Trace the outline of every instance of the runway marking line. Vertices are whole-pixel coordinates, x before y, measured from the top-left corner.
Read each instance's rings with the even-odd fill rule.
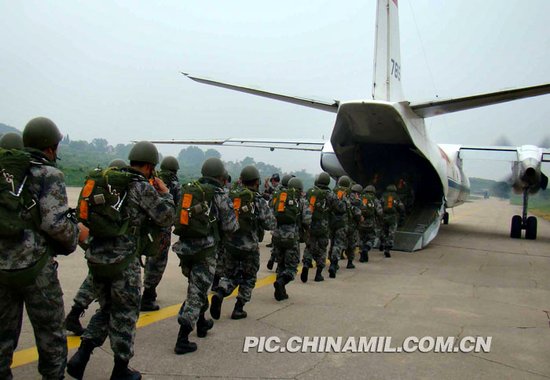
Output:
[[[166,319],[176,316],[182,304],[175,304],[153,312],[142,312],[137,322],[136,327],[141,328],[160,321]],[[15,368],[35,362],[38,360],[38,354],[37,347],[35,346],[30,348],[21,350],[14,352],[11,368]],[[255,287],[255,289],[274,283],[276,279],[276,274],[272,274],[257,280]],[[71,335],[67,337],[68,350],[80,347],[80,337]],[[225,298],[231,298],[236,297],[238,288],[232,294]],[[212,294],[209,294],[208,299],[210,303]],[[299,268],[297,275],[301,273],[301,268]]]

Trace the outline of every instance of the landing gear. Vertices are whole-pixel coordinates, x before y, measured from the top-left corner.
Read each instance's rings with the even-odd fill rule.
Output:
[[[442,220],[444,225],[448,225],[449,223],[449,214],[446,210],[443,215]]]
[[[511,222],[511,226],[510,237],[517,239],[521,238],[521,231],[525,229],[525,238],[531,240],[535,240],[537,235],[537,218],[533,216],[527,217],[528,199],[528,191],[526,188],[523,195],[523,209],[522,216],[518,215],[514,215]]]

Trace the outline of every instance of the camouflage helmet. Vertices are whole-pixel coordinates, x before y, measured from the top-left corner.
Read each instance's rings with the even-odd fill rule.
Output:
[[[47,118],[43,117],[38,117],[29,121],[25,127],[22,135],[24,146],[42,150],[47,148],[56,146],[62,139],[62,135],[54,122]]]
[[[295,176],[291,174],[287,174],[282,177],[281,184],[283,187],[287,187],[289,183],[290,180],[295,177]]]
[[[129,161],[133,161],[149,163],[153,165],[158,164],[159,160],[158,150],[154,144],[148,141],[140,141],[134,145],[129,153],[128,157]]]
[[[127,166],[127,164],[124,160],[120,159],[113,159],[108,165],[108,167],[122,168]]]
[[[219,158],[211,157],[204,161],[201,170],[201,174],[206,177],[211,177],[216,178],[220,177],[225,178],[225,173],[226,173],[223,162]]]
[[[355,184],[351,186],[351,191],[357,193],[361,193],[363,189],[361,185],[357,184]]]
[[[247,165],[249,166],[244,167],[241,172],[240,175],[241,180],[246,182],[253,181],[259,179],[260,179],[260,174],[258,170],[255,166],[251,165]]]
[[[363,191],[367,193],[375,193],[376,191],[375,187],[373,185],[369,185],[365,187]]]
[[[396,186],[392,184],[390,185],[388,185],[386,189],[386,191],[392,192],[396,192],[397,190]]]
[[[24,145],[23,144],[23,140],[20,134],[13,132],[9,132],[5,134],[0,138],[0,148],[7,149],[23,149]]]
[[[290,179],[288,183],[288,187],[291,188],[297,189],[301,191],[303,191],[303,185],[302,181],[298,178],[296,177],[294,177]]]
[[[172,156],[167,156],[163,158],[163,159],[160,166],[161,170],[166,170],[174,172],[177,172],[179,169],[179,164],[176,158]]]
[[[351,184],[351,179],[347,176],[343,175],[345,176],[341,176],[338,180],[338,186],[349,188]]]
[[[317,177],[315,181],[315,185],[318,186],[328,186],[330,183],[330,178],[329,174],[325,172],[321,172]]]

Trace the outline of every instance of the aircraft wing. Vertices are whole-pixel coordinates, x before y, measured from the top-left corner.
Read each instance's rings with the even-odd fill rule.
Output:
[[[501,103],[524,98],[547,94],[550,94],[550,83],[541,85],[500,91],[491,93],[481,94],[460,98],[444,100],[440,100],[423,103],[411,103],[410,107],[417,115],[423,118],[435,116],[489,105]]]
[[[266,139],[249,139],[228,138],[224,139],[210,139],[166,140],[156,140],[150,142],[157,144],[170,144],[193,145],[209,145],[243,147],[263,148],[273,150],[278,149],[308,151],[322,151],[325,141],[320,140],[316,141],[310,140],[288,140]]]
[[[339,103],[337,100],[327,101],[311,99],[275,93],[257,89],[222,82],[213,80],[190,75],[189,73],[181,73],[192,80],[200,83],[219,87],[223,88],[255,95],[277,100],[299,105],[322,110],[336,113],[338,109]]]
[[[459,150],[459,154],[460,158],[465,159],[495,160],[502,161],[517,161],[518,157],[517,152],[517,147],[505,146],[461,146]]]

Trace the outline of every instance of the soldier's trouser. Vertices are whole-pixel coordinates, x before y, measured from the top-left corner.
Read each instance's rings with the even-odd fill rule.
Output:
[[[200,258],[191,257],[183,259],[180,258],[180,264],[183,275],[188,278],[188,282],[187,297],[178,314],[178,324],[185,325],[194,328],[201,312],[205,312],[208,308],[208,291],[211,286],[215,272],[216,262],[215,253],[215,248],[210,248],[199,254]]]
[[[328,236],[310,236],[305,247],[302,263],[303,262],[304,267],[311,268],[313,259],[316,263],[316,267],[321,269],[325,267],[327,255],[327,247],[329,243]]]
[[[295,244],[289,248],[278,246],[274,241],[274,250],[277,250],[278,254],[277,256],[278,260],[277,273],[277,279],[285,277],[293,281],[297,272],[297,268],[300,260],[299,243],[296,239]]]
[[[216,263],[215,275],[222,277],[224,275],[226,258],[227,254],[225,248],[223,244],[218,245]]]
[[[134,355],[133,349],[136,330],[136,323],[139,316],[141,293],[141,268],[137,258],[123,271],[120,279],[105,281],[94,278],[93,283],[98,296],[100,307],[91,319],[81,338],[89,341],[96,347],[102,346],[108,335],[111,348],[116,358],[129,361]]]
[[[147,259],[144,272],[144,288],[153,289],[159,285],[167,265],[168,257],[168,253],[171,241],[171,231],[163,231],[160,236],[160,247],[158,255],[149,257]]]
[[[349,260],[353,260],[355,256],[355,252],[356,248],[360,246],[359,239],[359,231],[357,226],[355,225],[349,225],[347,231],[347,238],[346,255],[348,259]]]
[[[87,276],[81,285],[73,301],[75,305],[80,307],[85,310],[97,297],[93,284],[93,280],[91,275],[89,272]]]
[[[363,229],[360,230],[361,251],[364,252],[371,250],[374,246],[375,245],[376,237],[377,236],[375,226]]]
[[[388,248],[389,247],[393,247],[394,243],[394,237],[397,227],[397,218],[393,219],[385,219],[382,226],[382,230],[381,243],[384,247]]]
[[[61,288],[57,274],[57,264],[52,258],[42,270],[33,284],[25,287],[14,288],[0,285],[0,379],[12,379],[12,374],[10,368],[14,351],[17,345],[21,330],[23,315],[23,304],[26,309],[34,331],[39,357],[38,370],[44,379],[58,379],[63,377],[67,360],[67,344],[64,326],[64,307]]]
[[[341,253],[347,246],[347,227],[342,227],[333,231],[331,251],[330,254],[330,261],[337,263],[340,257]]]
[[[260,264],[259,251],[242,251],[238,254],[227,252],[226,259],[226,271],[220,282],[219,286],[223,292],[224,296],[231,294],[238,285],[239,289],[237,299],[244,303],[249,302],[257,280],[257,274]]]

